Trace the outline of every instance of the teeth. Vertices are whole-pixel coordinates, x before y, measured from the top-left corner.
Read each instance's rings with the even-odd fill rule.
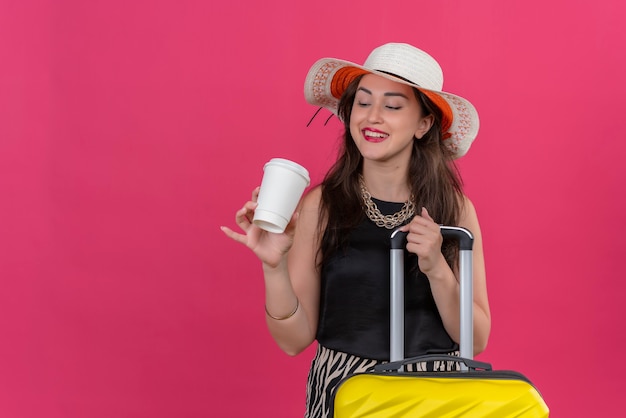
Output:
[[[366,134],[367,136],[377,138],[382,138],[387,136],[386,134],[377,132],[368,131]]]

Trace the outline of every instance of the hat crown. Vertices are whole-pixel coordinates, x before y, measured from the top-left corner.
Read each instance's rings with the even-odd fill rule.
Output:
[[[392,74],[398,76],[419,86],[427,89],[441,91],[443,87],[443,72],[440,66],[434,58],[425,52],[409,44],[397,43],[388,43],[377,48],[372,51],[366,60],[363,66],[368,69]]]

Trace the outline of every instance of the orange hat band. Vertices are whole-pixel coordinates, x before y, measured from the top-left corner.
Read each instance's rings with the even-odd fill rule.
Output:
[[[354,67],[347,66],[339,69],[335,74],[332,79],[330,89],[331,93],[336,99],[340,99],[343,93],[354,79],[360,75],[369,73],[369,71]]]

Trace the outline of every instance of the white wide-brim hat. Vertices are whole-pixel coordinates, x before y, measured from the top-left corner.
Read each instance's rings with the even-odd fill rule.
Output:
[[[310,69],[305,79],[304,92],[307,102],[313,105],[326,108],[336,115],[340,98],[350,83],[358,76],[369,73],[378,75],[394,81],[415,87],[425,94],[442,112],[442,139],[455,158],[465,155],[476,137],[479,129],[479,118],[475,107],[466,99],[443,91],[443,72],[436,60],[425,52],[408,44],[400,43],[388,43],[373,50],[363,65],[333,58],[324,58],[317,61]]]

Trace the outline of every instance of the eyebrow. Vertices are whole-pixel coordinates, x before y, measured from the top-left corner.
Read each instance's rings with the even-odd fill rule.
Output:
[[[385,94],[384,92],[384,96],[389,97],[393,97],[397,96],[402,97],[408,100],[408,98],[405,94],[398,92],[386,92]],[[359,87],[357,91],[362,91],[368,94],[372,95],[372,92],[369,90],[363,87]]]

